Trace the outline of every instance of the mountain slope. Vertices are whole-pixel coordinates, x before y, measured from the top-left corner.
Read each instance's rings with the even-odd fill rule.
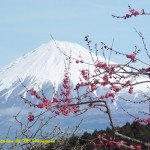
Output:
[[[0,92],[4,89],[9,89],[9,93],[7,93],[7,98],[9,97],[8,96],[14,89],[18,87],[20,83],[16,83],[12,88],[12,84],[18,81],[20,78],[22,82],[26,80],[27,78],[31,78],[30,79],[26,84],[31,87],[35,85],[41,86],[40,85],[49,81],[53,84],[56,83],[57,85],[61,82],[63,78],[65,65],[64,61],[66,57],[62,54],[64,53],[69,56],[70,54],[70,50],[72,51],[71,54],[74,58],[79,59],[79,55],[84,58],[84,61],[92,63],[92,60],[90,55],[88,51],[80,45],[67,42],[60,42],[56,41],[61,51],[59,51],[54,41],[50,41],[50,42],[41,46],[34,51],[27,54],[8,65],[0,70]],[[75,60],[74,60],[71,65],[70,74],[71,72],[71,79],[75,85],[79,80],[78,76],[80,72],[78,71],[84,68],[88,68],[88,65],[82,64],[79,65],[75,64]],[[90,70],[94,70],[92,66],[90,66]],[[99,57],[100,60],[105,60],[101,57]]]
[[[71,57],[72,57],[78,60],[82,60],[87,63],[93,63],[91,56],[88,50],[81,46],[80,45],[66,42],[55,41],[57,42],[51,41],[42,45],[38,48],[31,52],[19,58],[15,61],[0,70],[0,123],[1,127],[7,132],[7,129],[11,123],[12,127],[14,122],[12,116],[17,114],[22,109],[22,115],[28,115],[28,110],[23,101],[21,101],[20,95],[21,93],[27,96],[24,88],[19,81],[19,78],[23,84],[29,88],[36,88],[41,87],[43,90],[45,95],[50,99],[53,93],[53,86],[55,83],[57,91],[63,79],[65,66],[69,67],[68,66],[68,62],[65,55],[70,56],[70,50],[71,52]],[[99,116],[99,110],[91,110],[85,115],[81,115],[87,120],[83,126],[92,129],[99,128],[99,123],[106,127],[106,122],[108,125],[108,120],[106,120],[106,116],[102,116],[101,120],[97,119]],[[94,71],[95,67],[91,65],[83,64],[85,63],[76,64],[75,60],[72,58],[69,71],[71,75],[70,79],[73,85],[79,82],[80,71],[78,70],[85,69],[89,69],[91,73]],[[122,101],[118,101],[118,105],[123,105],[123,107],[131,112],[141,110],[141,111],[145,110],[146,106],[142,105],[133,109],[134,104],[130,104],[126,102],[122,103]],[[135,99],[142,98],[141,94],[139,92],[132,95],[123,92],[118,95],[123,97],[131,99]],[[114,111],[113,114],[115,117],[113,118],[121,118],[118,120],[116,120],[117,124],[124,122],[129,118],[123,117],[122,111],[120,114],[116,111]],[[78,122],[81,118],[80,116],[77,118],[70,118],[64,121],[64,126],[75,124],[73,120],[78,120]],[[105,87],[99,87],[95,94],[99,95],[104,94],[109,90]],[[147,88],[145,87],[136,86],[138,90],[143,90]],[[105,61],[104,57],[98,56],[99,61]],[[116,110],[112,104],[111,106],[111,110]],[[92,56],[96,59],[97,57],[92,52]],[[31,109],[30,111],[35,111],[36,113],[37,109]],[[114,61],[109,63],[114,64]],[[60,118],[61,123],[63,118]],[[8,124],[6,126],[6,120]],[[58,49],[57,44],[59,47]]]

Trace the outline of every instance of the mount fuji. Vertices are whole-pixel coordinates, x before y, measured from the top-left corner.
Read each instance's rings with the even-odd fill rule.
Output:
[[[19,58],[5,67],[0,70],[0,124],[1,126],[0,133],[3,128],[3,133],[7,132],[7,128],[14,123],[12,116],[17,114],[22,109],[22,115],[27,115],[29,111],[20,97],[20,93],[27,97],[25,90],[27,90],[20,84],[19,79],[28,89],[33,88],[38,90],[39,86],[44,91],[47,97],[52,98],[52,87],[55,85],[57,91],[63,80],[65,67],[69,65],[68,61],[66,59],[66,55],[74,59],[71,59],[70,68],[70,74],[71,74],[70,78],[73,85],[75,85],[79,82],[80,70],[85,69],[89,69],[92,73],[94,70],[94,66],[83,63],[79,65],[75,63],[75,59],[80,60],[85,60],[83,61],[91,65],[93,62],[91,55],[88,50],[81,46],[80,45],[68,42],[55,41],[51,41],[42,45],[38,48],[31,52]],[[86,126],[90,130],[97,128],[99,128],[99,124],[103,122],[103,124],[107,124],[105,117],[100,120],[97,119],[97,116],[99,116],[99,111],[91,110],[87,115],[83,115],[83,117],[88,117],[82,127],[83,130]],[[64,126],[69,124],[74,125],[71,118],[64,120]],[[98,58],[101,61],[105,61],[104,57],[98,56],[92,53],[93,58],[96,59]],[[140,92],[133,94],[133,98],[141,97]],[[99,90],[102,93],[106,92],[108,89],[104,87],[102,89],[101,86]],[[132,107],[127,103],[123,105],[132,111]],[[79,121],[81,118],[80,116],[74,119]],[[120,117],[118,112],[113,114]],[[139,85],[138,89],[141,90],[141,88]],[[142,89],[146,89],[146,87],[142,87]],[[122,95],[126,95],[126,93],[122,93]],[[116,108],[112,106],[112,109],[116,109]],[[64,119],[60,118],[61,122]],[[113,64],[115,62],[109,62]],[[143,106],[142,107],[144,110]]]
[[[61,83],[64,76],[64,72],[65,66],[64,60],[67,59],[65,55],[69,56],[70,55],[70,51],[72,51],[71,53],[72,57],[76,59],[80,59],[83,57],[85,62],[90,63],[92,63],[92,59],[91,56],[87,50],[81,46],[80,45],[67,42],[53,41],[51,41],[46,44],[41,45],[40,47],[33,51],[21,57],[0,70],[0,93],[1,97],[5,98],[6,102],[11,96],[15,96],[21,93],[24,90],[17,91],[17,94],[15,91],[20,85],[19,81],[18,83],[18,79],[19,79],[29,87],[40,86],[49,82],[51,82],[51,84],[56,84],[56,86]],[[79,82],[79,74],[80,74],[79,70],[86,68],[88,69],[89,66],[84,64],[78,65],[75,64],[75,60],[71,64],[70,70],[71,76],[71,81],[75,84]],[[99,56],[99,60],[104,61],[104,58]],[[94,70],[94,66],[90,66],[90,70]],[[95,57],[96,59],[96,57],[93,53],[93,57]],[[1,101],[1,103],[4,103],[4,101]],[[59,49],[56,47],[59,46]],[[60,51],[58,50],[60,49],[62,50]]]

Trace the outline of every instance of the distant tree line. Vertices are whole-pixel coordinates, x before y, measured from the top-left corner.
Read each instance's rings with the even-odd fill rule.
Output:
[[[62,150],[127,150],[135,148],[137,150],[138,150],[138,148],[137,143],[133,142],[130,140],[124,140],[123,138],[123,142],[129,146],[129,147],[126,148],[121,145],[123,144],[118,144],[122,142],[122,139],[119,137],[114,135],[113,130],[108,127],[107,126],[106,130],[99,130],[101,131],[95,130],[93,133],[85,132],[80,136],[78,136],[76,135],[69,138],[66,138],[63,147],[59,148]],[[139,122],[135,121],[132,123],[127,122],[125,125],[121,127],[117,127],[117,129],[120,133],[132,138],[139,139],[137,140],[143,141],[148,143],[150,140],[150,124],[140,124]],[[55,144],[51,144],[47,146],[38,148],[40,150],[51,150],[55,149],[56,145],[59,145],[60,141],[57,141],[57,139]],[[143,149],[141,150],[147,149],[147,147],[143,146],[139,148]],[[113,139],[118,142],[113,143]],[[33,150],[37,149],[37,147],[35,149],[31,149]],[[105,137],[105,140],[102,138]],[[102,136],[101,137],[101,138],[98,137]],[[112,139],[112,144],[111,142]]]

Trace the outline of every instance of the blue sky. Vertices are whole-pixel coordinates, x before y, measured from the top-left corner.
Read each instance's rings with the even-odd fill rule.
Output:
[[[150,1],[148,0],[138,1],[128,0],[124,1],[116,0],[111,1],[109,0],[74,0],[42,0],[44,1],[36,0],[11,0],[13,1],[7,0],[4,1],[0,1],[0,68],[6,65],[17,58],[28,52],[33,50],[42,44],[47,42],[51,39],[50,35],[51,33],[56,40],[68,41],[80,44],[86,47],[86,43],[84,41],[84,36],[88,34],[90,35],[90,39],[95,43],[99,43],[102,41],[110,45],[114,37],[115,42],[114,43],[114,48],[120,51],[127,53],[131,53],[135,44],[141,48],[142,48],[141,42],[138,36],[134,31],[133,27],[135,27],[143,33],[147,44],[147,47],[150,48],[150,31],[149,27],[150,25],[150,21],[149,16],[139,16],[139,17],[127,20],[121,20],[112,18],[110,14],[117,14],[124,15],[128,10],[128,3],[134,8],[140,10],[144,7],[146,11],[150,12]],[[121,57],[113,56],[115,57],[111,58],[121,62]],[[138,57],[143,58],[143,55]]]

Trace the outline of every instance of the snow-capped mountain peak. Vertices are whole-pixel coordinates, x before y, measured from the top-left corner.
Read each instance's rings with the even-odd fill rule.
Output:
[[[84,59],[83,60],[88,63],[92,63],[92,59],[90,54],[88,50],[81,46],[77,44],[75,44],[68,42],[54,41],[50,41],[49,43],[43,44],[38,48],[31,52],[21,57],[7,66],[1,69],[0,72],[0,91],[7,89],[9,89],[6,94],[4,91],[3,96],[5,93],[8,97],[13,91],[15,89],[19,86],[20,86],[19,79],[23,82],[26,81],[26,85],[29,87],[37,86],[41,86],[43,83],[50,82],[54,84],[55,82],[56,86],[61,83],[64,76],[65,63],[68,63],[68,61],[64,62],[65,61],[67,57],[64,55],[70,56],[70,52],[72,57],[78,60]],[[90,67],[91,72],[93,69],[94,71],[94,67],[83,64],[77,65],[74,60],[70,60],[73,62],[70,65],[71,81],[75,84],[79,81],[79,77],[80,73],[79,70],[83,69]],[[100,61],[104,61],[104,58],[103,58],[99,56]],[[93,57],[95,57],[96,59],[96,57],[93,53]]]

